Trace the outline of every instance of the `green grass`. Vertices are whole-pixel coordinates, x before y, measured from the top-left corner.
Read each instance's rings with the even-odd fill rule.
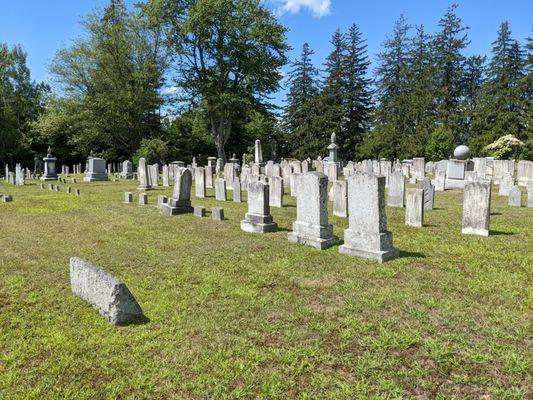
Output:
[[[533,397],[533,284],[533,209],[507,207],[506,199],[493,192],[491,237],[461,236],[462,191],[436,193],[435,211],[427,212],[423,229],[404,226],[404,210],[387,208],[389,226],[401,258],[381,265],[365,260],[339,255],[337,246],[324,251],[287,243],[287,234],[296,215],[295,201],[286,194],[287,207],[271,210],[280,232],[258,236],[239,230],[247,204],[219,203],[212,198],[192,200],[194,204],[223,206],[227,220],[221,223],[186,215],[165,218],[154,208],[158,194],[171,194],[171,187],[149,191],[149,207],[122,204],[124,191],[136,191],[134,182],[75,184],[82,190],[80,198],[61,192],[41,191],[35,183],[22,188],[0,183],[0,193],[12,193],[14,202],[0,204],[0,398],[159,399],[245,398],[356,399],[525,399]],[[84,257],[125,281],[151,322],[120,328],[108,324],[97,312],[70,292],[68,259],[72,256]],[[330,216],[336,234],[342,238],[348,220]]]

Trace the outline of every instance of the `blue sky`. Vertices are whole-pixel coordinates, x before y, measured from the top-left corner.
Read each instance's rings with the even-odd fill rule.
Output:
[[[367,40],[368,50],[372,63],[371,68],[375,67],[375,56],[380,50],[380,45],[391,32],[394,24],[400,14],[404,14],[409,24],[423,24],[428,32],[435,32],[439,18],[454,1],[438,0],[381,0],[377,1],[359,0],[266,0],[267,4],[278,14],[281,22],[289,28],[288,41],[293,48],[289,56],[297,57],[303,43],[307,41],[315,52],[314,61],[320,66],[330,50],[329,40],[333,32],[338,28],[345,31],[352,23],[356,23]],[[107,4],[102,0],[0,0],[0,42],[11,44],[21,44],[28,53],[28,63],[34,79],[38,81],[49,81],[48,66],[57,50],[70,44],[72,39],[81,34],[80,19],[96,7]],[[533,0],[466,0],[454,2],[460,5],[457,12],[465,25],[470,27],[469,36],[471,42],[467,54],[489,54],[499,25],[504,19],[509,21],[514,37],[522,41],[532,35],[533,21]],[[284,96],[280,92],[278,101]]]

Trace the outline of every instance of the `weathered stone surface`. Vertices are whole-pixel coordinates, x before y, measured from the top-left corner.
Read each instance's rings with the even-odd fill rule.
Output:
[[[213,207],[211,210],[212,219],[215,221],[223,221],[224,219],[224,212],[223,208],[219,207]]]
[[[454,157],[459,160],[466,160],[469,158],[470,154],[470,149],[465,145],[458,145],[454,150]]]
[[[505,172],[499,181],[499,195],[502,196],[509,196],[509,193],[511,188],[514,184],[514,179],[511,173]],[[494,160],[497,161],[501,161],[499,160]]]
[[[142,206],[147,205],[148,201],[148,198],[146,193],[142,193],[138,195],[140,196],[139,197],[138,204]]]
[[[288,234],[288,239],[290,243],[299,243],[314,247],[318,249],[324,249],[338,242],[338,238],[333,235],[333,227],[328,223],[327,202],[327,189],[328,179],[323,173],[317,172],[309,172],[300,176],[297,191],[306,195],[297,196],[297,220],[293,224],[293,232]]]
[[[290,194],[292,197],[296,197],[297,195],[297,191],[298,183],[297,185],[298,180],[301,176],[301,173],[292,173],[289,178],[290,180]]]
[[[519,186],[526,186],[531,183],[533,183],[533,161],[523,160],[518,162],[517,169],[517,177]]]
[[[513,185],[509,191],[508,205],[514,207],[521,207],[521,203],[522,195],[521,190],[519,186],[515,185],[514,187]]]
[[[80,189],[76,189],[76,193],[75,191],[76,196],[81,196],[81,192]]]
[[[161,213],[165,215],[176,215],[186,213],[191,213],[193,210],[191,204],[192,174],[190,170],[186,168],[178,168],[175,173],[175,180],[172,198],[169,199],[167,204],[161,205]]]
[[[129,204],[133,202],[133,194],[130,192],[125,192],[124,199],[124,203]]]
[[[99,158],[92,157],[94,158],[89,158],[88,163],[88,169],[84,178],[84,182],[103,181],[108,181],[109,177],[106,168],[106,160]]]
[[[407,189],[406,196],[406,203],[405,224],[410,226],[417,227],[423,227],[424,203],[423,201],[424,193],[423,189],[417,189],[411,188]]]
[[[489,236],[490,212],[491,190],[491,182],[487,180],[469,181],[465,183],[463,198],[463,206],[462,229],[462,234],[470,234],[484,236]]]
[[[149,180],[148,166],[145,159],[140,157],[139,162],[138,170],[139,186],[136,188],[139,190],[151,190],[152,186],[150,185]]]
[[[149,177],[150,183],[152,187],[158,187],[159,185],[159,167],[158,163],[153,165],[149,166]]]
[[[435,176],[435,191],[444,191],[445,189],[446,172],[445,171],[437,170]]]
[[[348,216],[348,212],[347,207],[348,207],[347,200],[347,181],[335,181],[332,183],[333,199],[333,215],[344,218]]]
[[[146,319],[141,308],[127,287],[126,284],[109,273],[97,267],[88,261],[77,257],[70,258],[70,276],[72,292],[77,296],[83,299],[96,309],[106,320],[116,325],[125,325],[137,322],[145,322]]]
[[[201,217],[199,218],[205,217],[206,213],[206,208],[203,206],[194,206],[194,208],[193,215],[196,217]]]
[[[215,196],[216,200],[221,201],[227,201],[227,198],[226,183],[225,179],[219,178],[218,177],[215,181]]]
[[[242,196],[241,183],[239,179],[240,178],[235,178],[234,182],[233,183],[233,202],[240,203],[242,202]]]
[[[424,179],[425,175],[425,160],[422,156],[422,158],[413,158],[412,162],[411,175],[414,179]]]
[[[162,168],[162,182],[164,187],[169,187],[170,185],[170,173],[169,166],[165,164]]]
[[[401,171],[393,171],[390,176],[388,188],[388,205],[391,207],[397,207],[404,208],[405,184],[405,177]]]
[[[122,171],[120,175],[123,179],[129,179],[133,178],[133,165],[131,161],[127,160],[122,163]]]
[[[269,204],[271,207],[282,208],[283,206],[283,193],[284,195],[283,179],[278,176],[273,176],[269,178],[269,191],[270,189],[269,198]]]
[[[259,181],[251,183],[248,187],[248,213],[245,214],[245,219],[241,221],[241,229],[244,231],[254,233],[262,233],[273,232],[277,230],[277,224],[273,222],[273,218],[270,214],[269,197],[269,185]]]
[[[162,206],[168,203],[168,197],[165,195],[159,195],[158,197],[157,208],[161,209]]]
[[[425,178],[422,182],[417,185],[417,188],[425,190],[424,191],[424,211],[433,210],[434,206],[434,202],[435,188],[432,184],[430,179],[429,178]]]
[[[349,228],[344,231],[344,244],[339,247],[339,253],[374,260],[380,263],[398,257],[399,253],[393,246],[392,232],[387,231],[387,220],[385,210],[385,177],[364,173],[356,173],[348,178],[348,200]]]
[[[205,169],[202,167],[197,167],[195,170],[195,194],[197,198],[205,198],[206,194]]]

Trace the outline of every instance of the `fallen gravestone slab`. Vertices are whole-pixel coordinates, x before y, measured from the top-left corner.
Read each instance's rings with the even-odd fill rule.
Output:
[[[125,325],[135,322],[144,322],[147,320],[143,313],[141,308],[125,284],[114,276],[83,259],[73,256],[70,260],[70,268],[71,288],[73,293],[86,301],[90,304],[108,321],[116,325]]]

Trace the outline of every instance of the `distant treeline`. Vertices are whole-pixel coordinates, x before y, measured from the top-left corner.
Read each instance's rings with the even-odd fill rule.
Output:
[[[474,154],[533,159],[532,97],[533,40],[528,37],[523,44],[512,36],[508,21],[501,22],[489,55],[465,56],[469,33],[452,5],[441,19],[436,33],[427,33],[422,26],[409,26],[402,15],[385,41],[374,65],[370,63],[363,35],[355,24],[347,32],[335,31],[331,38],[331,51],[322,67],[312,65],[310,45],[304,43],[300,58],[288,61],[286,29],[260,0],[147,0],[128,10],[123,0],[111,0],[105,8],[96,10],[82,21],[86,33],[57,53],[50,67],[54,88],[32,81],[23,49],[0,44],[0,162],[33,164],[33,159],[44,155],[49,144],[60,161],[69,164],[83,161],[89,153],[114,161],[146,157],[150,163],[216,156],[226,159],[233,154],[251,153],[255,139],[262,139],[265,158],[325,156],[331,133],[336,133],[342,159],[425,157],[432,160],[450,157],[456,144],[467,143]],[[283,107],[275,107],[269,100],[284,85],[288,93]],[[281,69],[289,63],[290,71],[284,79]]]

